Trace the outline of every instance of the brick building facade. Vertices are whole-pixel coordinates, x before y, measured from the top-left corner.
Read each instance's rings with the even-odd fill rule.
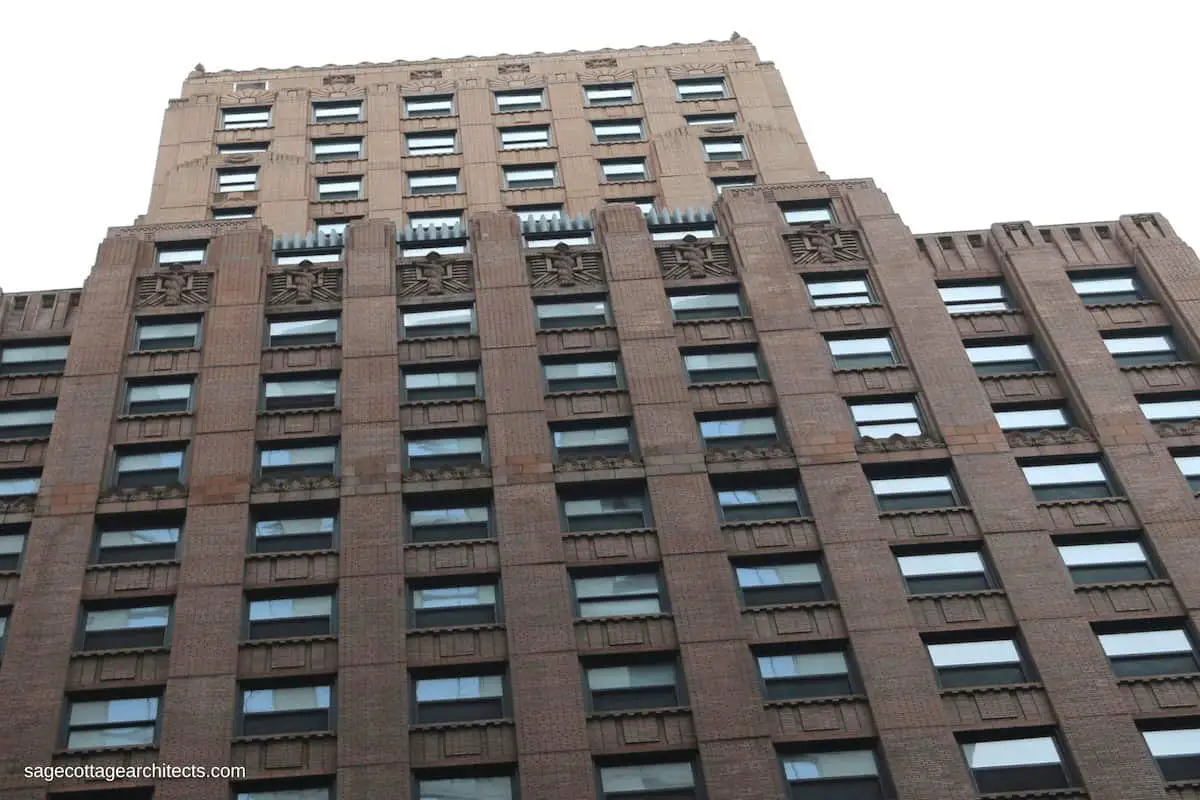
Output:
[[[1190,611],[1200,606],[1200,516],[1189,483],[1200,487],[1200,263],[1157,213],[1064,227],[1002,222],[984,230],[914,236],[871,180],[832,180],[816,170],[779,76],[744,39],[664,48],[234,73],[193,72],[167,110],[149,211],[134,226],[110,230],[83,290],[3,295],[0,321],[0,799],[14,800],[423,798],[427,800],[878,798],[957,800],[978,796],[1129,800],[1200,797],[1200,677]],[[159,764],[245,765],[245,780],[130,780],[108,785],[26,779],[25,766]]]

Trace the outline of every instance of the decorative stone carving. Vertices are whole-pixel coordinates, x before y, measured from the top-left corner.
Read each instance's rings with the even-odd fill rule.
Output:
[[[602,83],[631,81],[635,79],[635,72],[631,69],[618,70],[614,69],[599,68],[595,70],[580,73],[579,78],[580,82],[585,84],[594,83]]]
[[[862,453],[896,452],[940,448],[945,444],[927,436],[909,437],[896,434],[886,438],[862,437],[857,440],[855,446],[856,451]]]
[[[606,469],[637,468],[642,465],[641,460],[629,454],[624,455],[581,457],[560,462],[555,466],[556,470],[566,472]]]
[[[683,239],[669,247],[657,248],[656,252],[664,280],[699,279],[714,277],[729,277],[735,274],[728,245],[712,243],[689,234]]]
[[[0,514],[19,513],[29,513],[33,512],[35,505],[36,497],[32,495],[26,496],[19,496],[0,499]]]
[[[585,60],[584,65],[585,69],[593,70],[598,69],[615,68],[619,65],[616,58],[593,58]]]
[[[311,477],[281,478],[270,478],[261,480],[251,486],[253,492],[282,492],[337,488],[340,484],[340,479],[336,476],[313,476]]]
[[[1094,439],[1090,432],[1078,427],[1072,427],[1066,429],[1030,431],[1012,431],[1006,432],[1006,439],[1011,447],[1027,447],[1045,445],[1055,445],[1092,442]]]
[[[599,284],[605,282],[601,257],[597,252],[577,250],[564,243],[559,243],[547,254],[528,257],[527,264],[530,272],[531,284],[534,288],[544,288],[550,286],[568,287],[584,284]]]
[[[743,194],[762,194],[767,201],[773,203],[781,200],[794,200],[796,193],[802,193],[807,197],[816,198],[818,194],[830,197],[842,197],[850,192],[858,190],[872,190],[876,188],[874,182],[869,180],[857,180],[780,184],[727,189],[722,193]]]
[[[1174,437],[1191,436],[1200,434],[1200,420],[1186,420],[1188,421],[1164,422],[1159,422],[1153,423],[1153,427],[1160,437],[1169,438]]]
[[[419,70],[414,70],[410,71],[409,78],[414,81],[421,80],[440,79],[443,75],[443,71],[439,69],[423,69]]]
[[[498,67],[498,74],[503,75],[526,73],[530,72],[530,66],[526,63],[511,63],[507,64],[503,64]]]
[[[365,87],[354,85],[354,75],[347,76],[332,76],[336,78],[345,78],[349,80],[331,81],[329,77],[324,80],[324,85],[311,91],[311,97],[320,99],[358,97],[363,97],[366,93]]]
[[[445,258],[435,251],[431,251],[424,259],[400,266],[400,296],[410,296],[423,294],[433,296],[451,293],[470,293],[473,289],[473,274],[470,261],[454,260]]]
[[[297,265],[269,275],[268,282],[268,305],[276,305],[292,303],[301,304],[309,304],[313,302],[328,302],[341,300],[342,291],[341,270],[318,267],[307,260]]]
[[[186,498],[188,494],[187,486],[180,484],[172,484],[168,485],[111,489],[100,493],[98,502],[129,502],[165,500]]]
[[[405,481],[420,482],[488,478],[492,475],[490,468],[483,464],[464,465],[404,471],[402,476]]]
[[[719,64],[686,64],[667,66],[667,72],[668,76],[673,79],[684,78],[691,76],[701,76],[708,75],[723,74],[725,70],[723,65]]]
[[[159,272],[150,276],[138,277],[136,284],[136,296],[135,303],[137,307],[172,306],[208,303],[210,299],[212,274],[177,270]]]
[[[793,454],[791,449],[781,444],[775,444],[765,447],[749,447],[726,449],[712,449],[705,452],[705,462],[716,463],[755,461],[778,458],[790,458]]]
[[[330,75],[323,78],[323,84],[328,86],[331,85],[351,85],[355,83],[355,75],[351,74],[337,74],[333,75]]]
[[[803,227],[787,236],[793,262],[797,265],[862,261],[864,257],[861,239],[856,230],[832,228],[823,223]]]

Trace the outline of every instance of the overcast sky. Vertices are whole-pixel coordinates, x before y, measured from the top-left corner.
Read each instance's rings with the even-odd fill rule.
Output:
[[[1197,37],[1200,4],[1192,0],[1126,2],[1069,0],[814,2],[747,0],[673,2],[525,3],[448,0],[438,3],[237,2],[112,2],[20,3],[6,11],[9,40],[0,56],[10,86],[3,116],[6,243],[0,266],[0,289],[22,291],[81,286],[107,227],[128,225],[146,209],[163,112],[194,64],[201,61],[209,71],[625,47],[726,39],[736,30],[781,71],[819,166],[834,178],[874,177],[914,233],[984,228],[995,222],[1027,220],[1042,224],[1114,220],[1119,214],[1161,211],[1193,246],[1200,245],[1200,126],[1197,119]]]

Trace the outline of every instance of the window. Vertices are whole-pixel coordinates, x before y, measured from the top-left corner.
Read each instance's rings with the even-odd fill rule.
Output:
[[[217,148],[218,153],[224,155],[253,154],[267,152],[269,148],[269,142],[241,142],[243,143],[219,144]]]
[[[409,172],[408,177],[409,191],[411,195],[455,193],[459,191],[459,179],[457,170],[443,171]]]
[[[289,509],[274,510],[256,518],[254,522],[252,552],[259,553],[318,550],[333,550],[337,519],[336,511],[319,508],[307,508]]]
[[[85,609],[80,650],[85,651],[107,650],[127,648],[157,648],[165,646],[168,626],[171,620],[171,606],[167,604],[101,609]]]
[[[1065,407],[1061,406],[1047,406],[1049,407],[1017,408],[1006,410],[996,409],[994,413],[999,427],[1005,431],[1021,431],[1066,428],[1071,426],[1071,420]]]
[[[632,204],[637,206],[643,215],[649,214],[654,208],[656,201],[654,197],[639,197],[635,198],[616,198],[605,201],[606,205],[623,204]]]
[[[307,346],[329,344],[337,344],[339,337],[339,317],[297,317],[295,318],[277,318],[268,320],[268,347]]]
[[[222,130],[229,130],[271,127],[271,107],[256,107],[254,108],[229,108],[221,109],[222,123]]]
[[[1153,395],[1148,398],[1139,400],[1139,405],[1146,418],[1152,422],[1166,422],[1187,421],[1200,419],[1200,396],[1194,395],[1173,395],[1167,396]]]
[[[573,583],[579,618],[594,618],[654,614],[662,613],[664,609],[662,598],[664,594],[658,574],[653,571],[588,577],[575,577]]]
[[[193,243],[159,243],[156,247],[157,262],[159,266],[177,266],[201,264],[205,261],[206,242],[195,242]]]
[[[713,177],[711,180],[717,194],[721,195],[724,190],[728,189],[750,187],[757,184],[757,177],[752,176],[733,176]]]
[[[1054,736],[1037,736],[1028,738],[1014,738],[967,742],[961,744],[964,757],[980,794],[1058,789],[1071,787],[1071,782]]]
[[[1085,305],[1095,305],[1143,301],[1149,299],[1136,276],[1134,270],[1098,273],[1094,272],[1080,273],[1069,276],[1073,286]]]
[[[888,512],[940,508],[951,508],[960,505],[954,481],[948,466],[936,465],[905,465],[894,467],[886,471],[875,473],[878,477],[867,474],[880,512]]]
[[[565,531],[572,532],[633,529],[651,527],[648,504],[643,493],[630,491],[601,495],[593,490],[590,494],[569,499],[565,497],[562,504]]]
[[[787,223],[791,225],[834,222],[834,218],[831,205],[828,201],[805,201],[801,202],[781,204],[780,208]]]
[[[717,487],[717,496],[722,522],[737,522],[776,519],[784,519],[802,517],[806,512],[804,502],[796,486],[777,486],[743,487]]]
[[[799,699],[848,695],[856,693],[856,688],[845,653],[840,650],[794,653],[758,654],[756,658],[766,700]]]
[[[183,464],[185,452],[184,447],[180,446],[172,449],[152,451],[138,450],[122,452],[118,451],[116,455],[114,484],[116,488],[127,488],[170,485],[183,483]]]
[[[409,229],[413,231],[431,228],[441,228],[450,233],[449,229],[463,228],[462,212],[428,212],[426,213],[410,213],[408,217]]]
[[[193,383],[189,380],[177,382],[135,383],[127,383],[124,413],[130,415],[189,412],[191,408],[193,389]]]
[[[511,190],[551,187],[557,184],[556,168],[552,165],[537,165],[535,166],[505,166],[503,169],[506,189]]]
[[[545,108],[543,90],[521,89],[523,90],[501,91],[495,92],[496,111],[501,112],[507,112],[537,110]]]
[[[327,787],[308,786],[306,781],[306,788],[276,788],[283,785],[295,785],[291,782],[281,785],[278,781],[264,785],[272,787],[268,789],[249,791],[238,791],[235,800],[333,800],[331,789]]]
[[[676,80],[677,96],[680,101],[721,99],[728,96],[727,89],[723,78],[701,78],[697,79],[690,79]]]
[[[690,383],[697,384],[738,381],[752,381],[764,379],[756,352],[751,351],[729,351],[683,354],[684,364]]]
[[[407,155],[414,156],[452,154],[457,152],[456,131],[438,131],[433,132],[407,133],[405,139]]]
[[[337,446],[333,444],[304,446],[268,445],[260,446],[259,471],[261,479],[291,479],[307,477],[333,476],[336,470]]]
[[[513,150],[543,148],[551,146],[550,130],[549,126],[529,126],[525,127],[500,128],[499,132],[502,150]]]
[[[412,627],[417,628],[495,624],[499,619],[497,604],[497,587],[493,584],[474,584],[411,589]]]
[[[642,120],[615,120],[609,121],[593,120],[592,124],[595,141],[601,144],[634,141],[640,141],[644,139],[644,133]]]
[[[649,175],[644,157],[629,159],[608,159],[600,162],[605,182],[637,181],[648,180]]]
[[[791,800],[883,800],[886,796],[876,756],[871,749],[828,751],[782,756],[782,762]]]
[[[408,508],[410,542],[416,543],[484,539],[491,537],[490,528],[489,509],[485,504],[473,505]]]
[[[278,265],[294,265],[307,263],[311,264],[335,262],[341,260],[341,247],[335,245],[334,247],[314,249],[306,248],[298,251],[294,250],[286,255],[282,252],[275,252],[274,263]]]
[[[1091,461],[1022,464],[1021,468],[1037,500],[1041,502],[1107,497],[1112,496],[1113,492],[1105,469],[1099,460]]]
[[[1167,782],[1186,781],[1195,781],[1200,778],[1200,727],[1151,730],[1142,732],[1146,745]]]
[[[938,286],[939,294],[949,314],[954,315],[973,313],[1004,311],[1012,308],[1004,284],[992,282],[976,282]]]
[[[1190,636],[1182,627],[1153,627],[1156,623],[1141,623],[1149,629],[1105,633],[1097,631],[1098,639],[1115,675],[1122,678],[1192,673],[1200,670]]]
[[[780,443],[775,417],[768,415],[742,417],[724,416],[699,420],[700,432],[705,448],[712,449],[764,448]]]
[[[706,161],[744,160],[748,158],[743,137],[705,138],[701,140]]]
[[[223,208],[216,208],[212,209],[212,219],[215,221],[226,221],[252,219],[256,217],[256,207],[249,207]]]
[[[362,150],[363,140],[359,138],[346,138],[342,139],[322,139],[313,141],[313,161],[350,160],[362,158]]]
[[[739,295],[736,289],[716,292],[696,293],[669,293],[668,297],[674,319],[680,321],[715,318],[735,318],[745,316]]]
[[[520,222],[549,221],[563,219],[563,207],[559,205],[539,205],[537,206],[522,206],[509,208],[516,213]]]
[[[555,248],[561,245],[576,246],[593,244],[591,232],[581,232],[573,235],[569,233],[560,231],[549,231],[544,233],[532,234],[525,234],[524,239],[524,245],[529,248]]]
[[[831,353],[833,366],[836,369],[860,369],[896,365],[899,361],[890,335],[827,339]]]
[[[968,343],[965,347],[966,353],[977,374],[982,376],[1012,373],[1041,371],[1042,367],[1037,354],[1030,343],[1013,343],[1000,345],[973,345]]]
[[[335,102],[313,102],[313,122],[320,124],[356,122],[361,121],[363,105],[362,101],[339,101]]]
[[[263,385],[263,406],[265,410],[275,410],[333,408],[337,407],[339,382],[337,377],[306,378],[302,377],[289,377],[277,379],[265,379]]]
[[[60,373],[65,369],[68,350],[68,344],[64,342],[43,343],[19,345],[11,344],[0,347],[0,374],[43,374]]]
[[[479,375],[476,368],[435,372],[431,371],[405,370],[403,374],[404,390],[404,399],[408,402],[451,399],[474,398],[478,396]]]
[[[476,721],[502,718],[505,714],[504,676],[500,674],[483,674],[454,677],[418,678],[413,681],[415,699],[414,724],[429,724]]]
[[[402,335],[406,338],[412,338],[471,335],[475,329],[475,318],[473,305],[422,311],[402,311]]]
[[[500,776],[484,777],[473,776],[467,777],[433,778],[418,778],[417,783],[417,796],[422,800],[513,800],[514,796],[513,779],[508,776]]]
[[[628,455],[631,451],[631,439],[629,422],[622,420],[614,420],[609,422],[591,423],[586,425],[574,424],[551,428],[556,457],[560,462],[580,458]]]
[[[251,640],[315,636],[329,636],[333,631],[334,596],[330,595],[316,595],[317,596],[287,597],[249,600],[247,606],[247,638]]]
[[[1168,333],[1156,333],[1151,335],[1103,334],[1104,344],[1119,366],[1131,366],[1173,363],[1184,360],[1177,347],[1172,336]]]
[[[182,529],[182,519],[177,517],[139,517],[100,518],[97,524],[96,548],[93,559],[94,563],[104,564],[176,560],[177,548]]]
[[[55,406],[0,406],[0,439],[23,438],[49,438],[55,417]]]
[[[592,106],[634,104],[634,89],[632,83],[617,83],[615,84],[608,84],[585,86],[584,89],[586,104]]]
[[[952,641],[936,643],[927,642],[926,647],[935,670],[939,687],[946,689],[1014,684],[1027,682],[1029,677],[1022,663],[1021,650],[1013,638],[1001,638],[991,639],[981,638],[964,641]]]
[[[887,402],[855,402],[849,403],[850,412],[859,436],[877,439],[885,439],[892,436],[919,437],[924,433],[916,400],[907,399]]]
[[[652,660],[633,664],[585,666],[585,681],[587,685],[589,710],[596,712],[617,711],[674,707],[684,705],[681,695],[677,665],[675,661]]]
[[[427,95],[422,97],[412,97],[404,98],[405,112],[407,117],[411,118],[420,117],[449,116],[454,114],[454,100],[453,95]]]
[[[258,168],[242,169],[217,170],[217,193],[251,192],[258,190]]]
[[[818,561],[801,561],[784,563],[743,564],[735,565],[736,579],[742,595],[743,605],[748,608],[782,604],[816,602],[829,599],[826,591],[823,571]]]
[[[715,223],[688,223],[684,225],[673,225],[667,226],[651,225],[650,232],[652,241],[676,241],[694,239],[708,239],[717,236],[717,229]]]
[[[130,697],[126,698],[94,701],[75,700],[69,701],[66,741],[66,749],[89,749],[109,747],[133,747],[154,745],[157,740],[159,697]]]
[[[846,275],[841,277],[825,278],[804,278],[814,308],[822,308],[872,304],[876,302],[869,283],[865,276]]]
[[[909,594],[918,595],[990,590],[993,586],[980,552],[973,551],[944,552],[910,555],[898,555],[897,560]]]
[[[539,330],[547,330],[580,327],[598,327],[610,324],[608,304],[606,299],[601,298],[592,300],[546,301],[534,303]]]
[[[0,498],[16,497],[37,494],[40,487],[40,474],[0,473]]]
[[[0,531],[0,572],[14,572],[19,570],[21,563],[27,531],[12,527],[2,527]],[[0,638],[3,634],[2,628],[0,629]]]
[[[728,126],[736,124],[736,114],[731,113],[727,114],[698,114],[685,116],[685,121],[688,126]]]
[[[318,202],[324,202],[361,199],[363,190],[363,177],[343,177],[317,178],[317,198]]]
[[[135,349],[139,351],[174,349],[192,349],[198,347],[200,331],[200,323],[199,319],[171,321],[163,320],[142,319],[137,321],[135,344]]]
[[[547,393],[594,390],[616,389],[620,387],[620,372],[618,362],[614,360],[590,360],[586,361],[560,362],[542,363]]]
[[[689,761],[647,764],[635,764],[615,766],[599,766],[599,772],[603,800],[692,800],[700,796],[697,791],[695,771]]]
[[[419,470],[468,465],[479,465],[485,462],[484,439],[482,435],[465,435],[463,436],[425,437],[410,437],[405,439],[405,444],[408,467],[414,470]]]
[[[1092,543],[1096,540],[1092,537],[1084,542],[1070,542],[1058,544],[1058,551],[1069,572],[1074,583],[1082,585],[1100,583],[1134,582],[1152,580],[1157,576],[1151,560],[1140,542],[1133,540]]]
[[[241,693],[241,719],[240,734],[246,736],[277,735],[281,734],[330,731],[333,727],[332,714],[333,686],[320,684],[272,688],[244,688]]]

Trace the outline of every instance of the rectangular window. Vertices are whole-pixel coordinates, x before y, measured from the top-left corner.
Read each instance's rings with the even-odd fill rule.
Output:
[[[780,204],[781,211],[786,222],[791,225],[822,223],[830,223],[834,221],[832,207],[828,201],[806,201],[800,202]]]
[[[1200,398],[1195,395],[1183,395],[1164,397],[1155,394],[1145,399],[1139,399],[1139,405],[1143,413],[1150,422],[1176,422],[1200,419]],[[1159,397],[1162,399],[1150,399]]]
[[[407,155],[418,156],[452,154],[457,152],[456,131],[445,131],[410,133],[405,135],[406,151]]]
[[[633,158],[631,159],[609,159],[600,161],[605,182],[639,181],[649,179],[645,158]]]
[[[648,661],[641,663],[585,667],[585,678],[588,694],[589,711],[606,712],[676,707],[682,705],[678,672],[675,661]]]
[[[335,474],[337,454],[337,445],[290,446],[274,445],[260,447],[259,471],[261,479],[288,479],[331,476]]]
[[[0,346],[0,374],[61,374],[65,368],[68,350],[68,344],[64,342],[28,344],[19,345],[11,344]]]
[[[257,736],[332,731],[332,685],[309,685],[278,688],[244,688],[241,693],[241,719],[240,734],[246,736]]]
[[[1058,551],[1071,576],[1074,583],[1082,585],[1100,583],[1140,582],[1154,579],[1156,575],[1152,562],[1141,543],[1133,540],[1091,543],[1095,539],[1090,539],[1085,543],[1066,543],[1058,545]]]
[[[699,293],[669,293],[668,297],[673,317],[677,321],[718,318],[739,318],[745,315],[737,289],[724,291]]]
[[[845,275],[840,277],[826,278],[804,278],[814,308],[822,308],[873,304],[877,302],[874,297],[866,276]]]
[[[499,130],[501,147],[502,150],[511,150],[532,149],[550,147],[551,142],[549,126],[529,126],[525,127],[502,128]]]
[[[632,204],[637,206],[643,215],[649,214],[654,209],[656,201],[654,197],[641,197],[637,198],[617,198],[605,201],[606,205],[623,204]]]
[[[193,384],[191,380],[177,382],[131,383],[127,384],[124,410],[124,414],[133,415],[168,413],[185,413],[190,411],[192,407]]]
[[[324,202],[350,200],[356,200],[362,198],[363,188],[363,177],[341,177],[317,178],[317,201]]]
[[[617,105],[630,104],[634,103],[634,88],[632,83],[616,83],[587,86],[584,87],[585,98],[587,106]]]
[[[644,495],[632,493],[594,496],[571,499],[565,499],[562,504],[565,530],[569,532],[637,529],[651,526],[648,506]]]
[[[362,158],[362,150],[363,140],[359,138],[346,138],[342,139],[322,139],[313,141],[313,161],[352,160]]]
[[[110,650],[128,648],[160,648],[166,645],[167,630],[171,620],[171,606],[167,604],[143,606],[85,610],[80,651]]]
[[[871,749],[857,750],[825,751],[803,754],[781,756],[785,777],[788,783],[790,800],[883,800],[887,797],[875,754]]]
[[[700,797],[696,785],[697,781],[692,763],[685,761],[649,764],[637,764],[599,767],[600,780],[603,800],[696,800]]]
[[[50,436],[55,416],[55,407],[26,407],[0,406],[0,439],[25,438],[46,438]]]
[[[26,536],[26,532],[10,532],[18,529],[11,527],[0,528],[0,572],[15,572],[20,569]],[[0,628],[0,637],[4,634]]]
[[[211,216],[214,221],[227,221],[251,219],[255,218],[256,214],[256,207],[237,207],[235,208],[216,208],[212,209]]]
[[[918,468],[910,465],[909,469],[902,473],[895,468],[876,477],[870,477],[870,484],[880,511],[888,512],[957,507],[959,503],[954,481],[948,470],[943,468],[924,466]]]
[[[600,144],[635,141],[640,141],[644,139],[644,132],[642,120],[613,120],[609,121],[593,120],[592,124],[595,141]]]
[[[1110,497],[1113,493],[1105,468],[1100,461],[1087,461],[1020,465],[1025,477],[1039,502]]]
[[[489,508],[483,505],[410,508],[408,513],[410,541],[416,543],[485,539],[490,537]]]
[[[731,113],[727,114],[707,114],[685,115],[685,121],[688,126],[731,126],[736,124],[736,114]]]
[[[562,244],[573,246],[584,246],[594,244],[590,233],[575,235],[566,234],[561,232],[551,232],[547,234],[529,235],[524,236],[524,245],[529,248],[552,248]]]
[[[420,800],[515,800],[515,791],[512,777],[506,776],[480,777],[473,776],[467,777],[433,778],[428,779],[422,778],[417,780],[417,794]]]
[[[327,550],[333,550],[337,521],[336,511],[321,509],[298,509],[285,512],[274,512],[269,516],[258,516],[254,522],[252,549],[256,553]]]
[[[555,165],[517,166],[503,166],[505,189],[512,190],[552,187],[557,185],[557,175]]]
[[[408,217],[409,229],[414,231],[423,229],[434,228],[446,229],[447,233],[452,229],[459,229],[463,228],[462,212],[426,212],[424,213],[410,213]]]
[[[181,518],[118,517],[98,520],[94,563],[105,564],[175,560],[182,527]]]
[[[271,107],[255,107],[253,108],[227,108],[221,109],[222,125],[222,130],[229,130],[271,127]]]
[[[954,315],[973,313],[1004,311],[1012,308],[1003,284],[995,282],[976,282],[938,286],[939,294],[949,314]]]
[[[207,243],[202,241],[197,243],[159,243],[156,247],[157,262],[159,266],[173,266],[194,265],[204,263]]]
[[[805,516],[806,512],[805,505],[798,489],[792,486],[739,487],[717,488],[717,496],[722,522],[738,522],[777,519],[787,519]]]
[[[541,205],[537,206],[522,206],[510,208],[510,210],[517,214],[519,221],[523,223],[527,222],[559,220],[563,218],[563,207],[559,205]]]
[[[1073,783],[1065,767],[1056,740],[1052,735],[1039,737],[998,739],[961,743],[962,751],[977,788],[981,794],[1048,790],[1069,788]]]
[[[404,98],[405,113],[408,118],[446,116],[454,115],[454,100],[453,95],[427,95],[425,96]]]
[[[258,168],[251,169],[217,170],[217,193],[251,192],[258,190]]]
[[[1167,782],[1195,781],[1200,779],[1200,727],[1152,730],[1141,732],[1147,747]]]
[[[280,410],[334,408],[338,405],[339,379],[335,377],[306,378],[301,377],[289,377],[278,379],[265,379],[263,385],[263,406],[265,410]]]
[[[1003,431],[1051,430],[1070,427],[1072,423],[1065,407],[1058,406],[1035,408],[1019,408],[1006,410],[996,409],[994,413],[998,424]]]
[[[306,788],[299,788],[283,789],[275,788],[267,790],[241,791],[236,795],[236,800],[334,800],[331,788],[310,786]],[[269,786],[278,786],[278,783],[273,783]],[[129,800],[136,800],[134,797]]]
[[[890,402],[855,402],[849,403],[850,412],[859,436],[877,439],[886,439],[893,436],[910,437],[921,437],[924,433],[917,404],[914,400],[897,400]]]
[[[701,384],[740,381],[753,381],[763,379],[763,373],[756,352],[752,351],[727,351],[711,353],[699,353],[683,354],[684,365],[690,384]]]
[[[559,461],[567,461],[580,458],[622,456],[631,453],[631,439],[629,422],[623,421],[601,422],[584,425],[576,424],[552,428],[552,434],[556,456]]]
[[[435,400],[474,398],[479,394],[479,376],[476,368],[441,371],[431,371],[405,370],[403,376],[405,401],[412,402]]]
[[[362,113],[363,105],[362,101],[338,101],[334,102],[313,102],[313,122],[319,124],[358,122],[362,120]]]
[[[928,653],[935,670],[939,687],[947,689],[1015,684],[1027,682],[1029,678],[1022,664],[1021,651],[1015,639],[1004,638],[935,643],[926,643]]]
[[[714,223],[703,223],[699,224],[688,224],[684,226],[661,227],[655,226],[650,228],[650,232],[652,241],[677,241],[689,239],[709,239],[717,236],[717,229]]]
[[[676,80],[677,96],[680,101],[721,99],[728,96],[726,84],[723,78],[699,78],[697,79],[688,79]]]
[[[292,251],[286,255],[280,252],[275,253],[275,265],[295,265],[307,262],[315,264],[341,261],[341,251],[340,247],[320,249],[306,249],[299,251]]]
[[[152,746],[157,740],[159,697],[132,697],[119,699],[91,701],[75,700],[69,702],[66,742],[66,748],[74,750],[114,747],[129,747]]]
[[[735,572],[745,608],[785,604],[817,602],[828,599],[823,572],[820,563],[815,561],[735,565]]]
[[[1097,273],[1093,272],[1079,273],[1070,276],[1072,285],[1085,305],[1098,305],[1116,303],[1138,302],[1149,299],[1132,269],[1124,271]]]
[[[547,393],[594,390],[616,389],[620,388],[620,372],[618,362],[614,360],[590,360],[588,361],[558,362],[543,363],[543,370]]]
[[[471,335],[475,330],[475,317],[473,305],[459,307],[438,309],[423,311],[402,311],[401,320],[403,337],[407,339],[429,337],[460,336]]]
[[[413,195],[455,193],[459,191],[459,174],[457,170],[443,171],[409,172],[408,179],[409,193]]]
[[[281,318],[268,320],[268,347],[309,346],[315,345],[336,344],[339,338],[339,317],[296,317],[294,318]]]
[[[0,473],[0,498],[18,497],[37,494],[40,487],[40,474],[31,475],[27,474]]]
[[[216,147],[219,154],[224,155],[254,154],[268,152],[269,148],[269,142],[246,142],[242,143],[221,144]]]
[[[1043,369],[1037,354],[1030,343],[1014,343],[1001,345],[973,345],[969,344],[965,346],[966,353],[977,374],[982,376],[991,375],[1039,371]]]
[[[642,572],[591,577],[575,577],[573,583],[579,618],[586,619],[619,616],[650,615],[662,613],[665,608],[661,598],[663,594],[658,574],[651,572]]]
[[[977,551],[931,553],[918,555],[902,555],[897,557],[898,564],[910,595],[917,595],[980,591],[993,588],[981,554]]]
[[[318,636],[327,636],[333,633],[334,598],[331,594],[299,597],[281,597],[266,599],[249,600],[247,606],[247,636],[250,640]]]
[[[493,584],[474,584],[411,589],[412,626],[419,629],[439,627],[495,624],[499,619],[497,604],[497,587]]]
[[[775,419],[770,415],[735,417],[726,416],[699,420],[700,431],[704,446],[709,449],[765,448],[779,443],[779,434]]]
[[[415,702],[414,724],[424,724],[453,723],[497,719],[505,717],[504,675],[500,674],[467,675],[466,676],[417,679],[413,680]]]
[[[408,468],[418,470],[481,464],[485,462],[485,443],[482,435],[467,435],[465,436],[430,437],[409,437],[405,439],[405,450]]]
[[[539,330],[549,330],[582,327],[599,327],[609,325],[610,319],[607,299],[600,298],[591,300],[546,301],[534,303]]]
[[[1130,366],[1175,363],[1183,359],[1172,336],[1167,333],[1156,333],[1151,335],[1107,334],[1101,335],[1106,347],[1117,363],[1121,366]]]
[[[843,651],[834,651],[760,655],[756,657],[767,700],[799,699],[850,695],[855,693],[854,682],[851,677],[850,667]]]
[[[545,108],[544,95],[543,91],[539,89],[521,89],[523,90],[498,91],[494,93],[497,112],[506,112],[540,110]]]
[[[706,161],[744,160],[748,158],[743,137],[721,137],[719,138],[705,138],[701,140]]]
[[[1164,628],[1126,632],[1098,633],[1098,639],[1114,673],[1119,677],[1140,677],[1192,673],[1200,670],[1190,637],[1183,628]]]
[[[720,196],[724,190],[729,189],[751,187],[757,184],[757,177],[752,175],[750,176],[735,176],[713,177],[711,181],[716,192]]]
[[[882,336],[827,339],[835,369],[860,369],[895,365],[899,363],[891,337],[887,335]]]
[[[159,451],[148,451],[117,452],[115,463],[115,479],[114,484],[116,488],[129,488],[173,485],[183,482],[183,463],[186,450],[182,447]]]

